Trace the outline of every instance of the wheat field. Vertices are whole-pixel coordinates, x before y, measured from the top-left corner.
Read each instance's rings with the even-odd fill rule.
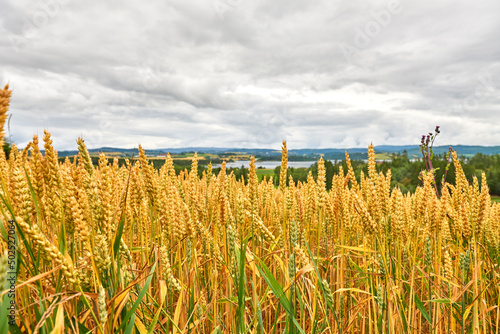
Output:
[[[21,151],[14,144],[8,158],[0,149],[0,207],[2,215],[0,252],[4,254],[0,263],[3,287],[0,332],[23,333],[439,333],[500,333],[500,203],[491,204],[486,178],[469,183],[455,153],[456,184],[443,184],[441,193],[435,192],[433,172],[422,172],[422,184],[414,194],[403,194],[399,189],[390,187],[391,174],[377,172],[373,145],[369,147],[368,174],[356,179],[347,154],[347,169],[334,176],[331,190],[327,192],[323,158],[319,160],[318,178],[309,175],[307,182],[296,182],[287,176],[287,147],[284,141],[279,188],[269,179],[258,182],[253,157],[247,183],[225,172],[225,164],[217,176],[210,167],[198,176],[196,153],[192,159],[192,168],[176,175],[170,155],[159,171],[150,166],[141,146],[139,156],[120,167],[116,158],[112,163],[101,153],[98,166],[94,167],[82,137],[77,140],[78,158],[60,163],[49,132],[45,131],[41,141],[37,136]],[[15,226],[15,298],[9,298],[7,252],[12,242],[9,238],[9,225]],[[3,128],[10,101],[10,92],[7,86],[0,94],[0,121]],[[15,325],[10,324],[5,309],[15,300]]]

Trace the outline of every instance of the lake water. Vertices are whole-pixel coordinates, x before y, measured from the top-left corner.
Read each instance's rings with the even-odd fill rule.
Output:
[[[256,168],[261,167],[267,169],[273,169],[281,165],[281,161],[261,161],[263,162],[255,161]],[[299,168],[308,168],[312,165],[319,161],[288,161],[288,167]],[[240,160],[242,161],[228,162],[226,164],[226,168],[240,168],[244,165],[244,168],[249,168],[250,160]],[[214,164],[212,168],[220,168],[222,164]],[[378,162],[390,161],[390,159],[384,160],[376,159],[377,163]],[[334,164],[342,160],[329,160]],[[363,159],[364,163],[368,163],[368,159]]]
[[[281,161],[261,161],[263,162],[256,161],[255,164],[256,168],[261,167],[267,169],[273,169],[281,165]],[[288,167],[299,168],[308,168],[318,161],[288,161]],[[226,168],[241,168],[242,164],[245,168],[249,168],[250,160],[240,160],[242,161],[228,162],[226,164]],[[212,168],[220,168],[222,164],[214,164]]]

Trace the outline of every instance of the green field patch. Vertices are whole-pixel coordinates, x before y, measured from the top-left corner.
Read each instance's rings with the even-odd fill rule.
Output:
[[[267,180],[268,179],[272,176],[274,176],[274,169],[257,169],[256,171],[258,178],[259,182],[262,181],[262,180],[265,176]]]
[[[391,155],[388,153],[376,153],[375,156],[376,160],[391,160]]]

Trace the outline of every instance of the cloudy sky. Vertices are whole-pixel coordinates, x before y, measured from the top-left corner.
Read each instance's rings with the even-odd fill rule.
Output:
[[[34,133],[43,134],[43,128],[50,129],[57,149],[75,149],[77,136],[83,136],[89,147],[135,147],[139,143],[148,148],[199,146],[280,148],[281,139],[287,139],[289,148],[322,147],[365,147],[369,144],[418,144],[421,135],[440,125],[443,130],[437,144],[500,145],[500,2],[496,0],[470,1],[460,0],[302,1],[296,0],[171,0],[151,1],[1,0],[0,27],[0,86],[8,82],[13,90],[10,129],[12,139],[20,146],[26,145]]]

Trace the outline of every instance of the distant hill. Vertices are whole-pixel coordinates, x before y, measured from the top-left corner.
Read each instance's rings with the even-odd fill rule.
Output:
[[[281,155],[281,150],[270,149],[238,148],[197,147],[196,147],[187,147],[183,148],[169,148],[150,150],[146,150],[146,154],[150,156],[154,156],[167,153],[178,154],[192,152],[215,154],[226,154],[230,153],[234,154],[253,155],[262,159],[268,159],[273,160],[278,159]],[[322,155],[327,159],[337,160],[344,159],[346,150],[353,159],[365,159],[367,155],[367,148],[349,148],[345,149],[331,148],[317,149],[311,148],[309,149],[293,149],[289,150],[289,156],[290,160],[314,159]],[[500,146],[478,146],[456,145],[451,147],[456,150],[459,155],[468,156],[472,156],[478,153],[489,155],[496,154],[500,154]],[[406,151],[409,157],[421,157],[419,145],[403,145],[399,146],[381,145],[374,148],[377,153],[385,153],[389,154],[396,153],[402,153]],[[90,154],[107,153],[119,153],[126,157],[138,156],[138,148],[129,149],[106,147],[95,149],[89,149]],[[441,154],[448,151],[449,146],[436,146],[434,149],[435,154]],[[58,151],[60,157],[77,155],[78,151]]]

